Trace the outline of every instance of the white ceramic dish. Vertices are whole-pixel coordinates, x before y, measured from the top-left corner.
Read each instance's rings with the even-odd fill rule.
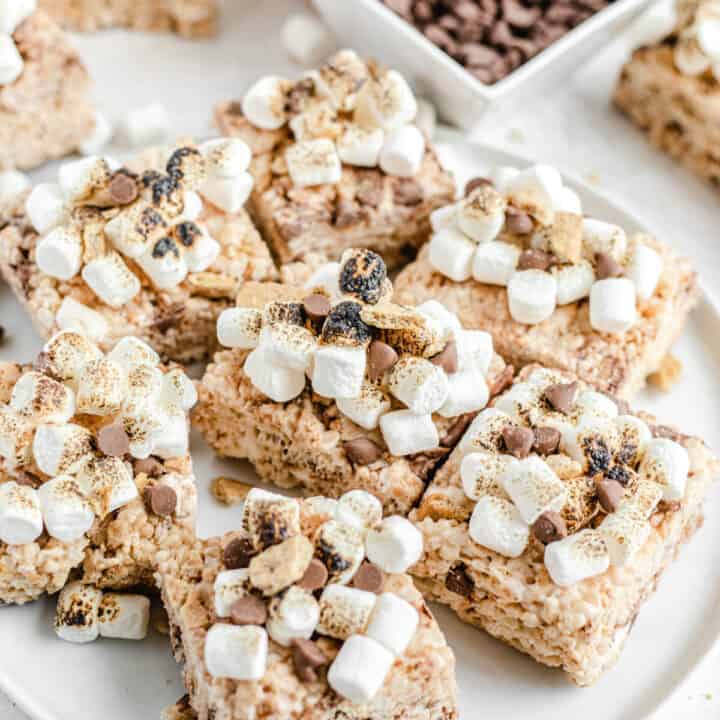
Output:
[[[720,500],[715,491],[707,504],[707,523],[666,574],[658,590],[640,614],[620,663],[593,688],[581,690],[570,685],[560,672],[549,670],[458,621],[447,609],[435,607],[437,617],[457,655],[461,710],[464,720],[501,717],[505,720],[563,720],[581,716],[586,720],[638,720],[651,716],[709,653],[720,633]],[[183,694],[179,669],[171,660],[167,639],[154,633],[146,642],[99,641],[89,646],[73,646],[56,639],[52,630],[53,600],[45,600],[22,608],[0,607],[0,687],[34,720],[155,720],[162,708]],[[685,367],[683,379],[671,395],[662,396],[646,391],[636,403],[690,432],[702,435],[715,449],[720,448],[720,407],[711,389],[720,371],[720,314],[708,297],[704,297],[676,350]],[[240,510],[220,507],[208,492],[210,479],[223,473],[254,482],[254,474],[247,464],[216,460],[197,435],[192,444],[200,492],[200,534],[205,536],[236,528]],[[466,142],[457,133],[441,133],[442,158],[453,165],[461,181],[495,164],[525,165],[527,161],[510,154]],[[0,359],[32,359],[41,345],[4,284],[0,288],[0,316],[10,339],[0,350]],[[635,230],[641,227],[631,214],[587,186],[571,179],[571,185],[580,192],[586,211]]]
[[[446,121],[467,129],[476,124],[483,113],[492,106],[509,113],[538,96],[543,87],[558,86],[587,58],[611,41],[651,0],[618,0],[578,26],[502,80],[492,85],[484,85],[448,55],[425,38],[422,34],[377,0],[313,0],[314,4],[344,44],[396,67],[412,80],[421,92],[433,99]]]

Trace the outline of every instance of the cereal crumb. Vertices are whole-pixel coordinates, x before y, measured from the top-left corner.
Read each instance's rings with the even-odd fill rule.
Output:
[[[679,379],[682,372],[682,362],[669,353],[663,359],[658,370],[648,376],[648,382],[662,392],[669,392]]]
[[[238,480],[227,477],[221,476],[214,479],[211,486],[211,491],[215,498],[223,504],[230,506],[238,504],[243,501],[251,488],[251,486]]]

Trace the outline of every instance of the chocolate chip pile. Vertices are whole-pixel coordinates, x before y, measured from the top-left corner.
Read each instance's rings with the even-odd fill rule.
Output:
[[[381,0],[384,4],[418,29],[428,39],[462,65],[482,83],[491,84],[505,77],[586,19],[609,5],[612,0]]]

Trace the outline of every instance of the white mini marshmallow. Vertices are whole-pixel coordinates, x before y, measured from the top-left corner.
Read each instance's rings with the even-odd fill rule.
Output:
[[[110,142],[113,132],[113,128],[106,116],[96,110],[94,114],[95,121],[93,129],[89,135],[79,144],[80,153],[86,156],[91,156],[100,153],[105,146]]]
[[[384,131],[379,128],[366,129],[356,125],[349,125],[337,141],[337,151],[341,161],[346,164],[361,167],[375,167],[378,163],[379,157],[384,141]]]
[[[720,17],[710,15],[707,12],[705,17],[701,17],[697,22],[695,27],[697,40],[700,49],[714,62],[720,61]]]
[[[274,366],[304,372],[310,368],[317,345],[316,337],[307,328],[288,323],[278,322],[264,326],[260,334],[259,346],[268,361]]]
[[[332,262],[321,265],[304,284],[304,288],[309,290],[318,289],[323,289],[332,301],[338,299],[341,294],[339,287],[339,276],[341,268],[340,263],[336,262]]]
[[[560,586],[565,587],[571,586],[587,578],[602,574],[609,568],[610,560],[605,541],[597,530],[585,529],[546,546],[544,556],[544,563],[553,582]]]
[[[221,251],[221,245],[204,230],[200,234],[196,235],[190,247],[184,247],[184,258],[189,271],[193,273],[205,272],[215,261],[218,257]]]
[[[318,603],[311,593],[297,586],[292,586],[281,596],[277,596],[271,600],[268,611],[268,619],[265,627],[271,639],[283,646],[289,646],[294,638],[310,639],[318,624],[320,616],[320,609]]]
[[[425,415],[434,413],[442,407],[448,395],[448,376],[442,368],[426,359],[413,356],[403,356],[387,374],[387,385],[391,394],[407,406],[409,410],[418,415]]]
[[[409,455],[434,449],[439,446],[439,435],[431,415],[418,415],[409,410],[397,410],[383,415],[380,419],[380,426],[383,437],[392,455],[397,456]]]
[[[123,119],[120,130],[124,140],[132,147],[139,147],[161,142],[168,136],[170,128],[170,118],[166,107],[160,103],[153,103],[149,105],[134,109],[127,113]]]
[[[475,251],[472,263],[472,276],[479,282],[496,285],[506,286],[516,269],[520,255],[520,249],[514,245],[499,241],[494,241],[480,244]]]
[[[473,257],[477,246],[463,234],[460,230],[453,227],[444,227],[433,235],[430,241],[428,259],[433,269],[458,283],[469,279],[472,275]]]
[[[459,203],[453,203],[453,204],[442,207],[435,210],[430,214],[430,223],[433,232],[436,233],[447,227],[455,227]]]
[[[391,401],[384,392],[374,384],[364,383],[360,393],[357,398],[337,398],[336,403],[340,412],[364,429],[372,430],[378,427],[380,417],[391,409]]]
[[[0,86],[13,84],[22,74],[24,67],[24,61],[12,37],[5,34],[0,34]]]
[[[13,481],[0,484],[0,541],[8,545],[24,545],[32,542],[40,536],[43,530],[43,521],[38,494],[34,488],[27,486],[22,486]]]
[[[648,300],[654,293],[663,271],[663,262],[661,257],[655,250],[641,243],[636,243],[627,272],[627,278],[634,283],[637,297],[642,300]]]
[[[240,569],[221,571],[216,577],[214,584],[214,610],[217,617],[222,618],[229,617],[231,612],[232,607],[236,601],[241,599],[248,594],[250,587],[249,568],[242,568]]]
[[[457,349],[459,371],[475,369],[484,376],[487,374],[494,355],[492,336],[488,332],[477,330],[461,330],[455,334]]]
[[[38,491],[38,495],[45,525],[49,535],[63,542],[71,542],[80,538],[92,527],[95,517],[90,505],[78,480],[68,475],[61,475],[41,485]]]
[[[20,24],[32,14],[37,9],[37,0],[0,0],[0,32],[9,34],[13,34]]]
[[[443,417],[452,418],[466,413],[475,412],[484,408],[489,400],[489,390],[484,377],[479,370],[472,368],[471,369],[459,371],[448,376],[448,391],[444,404],[436,411]]]
[[[73,424],[65,424],[49,425],[43,424],[37,428],[33,442],[33,453],[37,466],[42,472],[51,477],[68,473],[74,474],[83,462],[91,455],[93,447],[93,435],[83,427]]]
[[[209,177],[202,185],[200,192],[207,200],[227,213],[236,214],[242,210],[254,186],[253,176],[247,172],[243,172],[237,176],[232,178],[216,177]]]
[[[515,321],[524,324],[537,324],[551,317],[556,307],[557,293],[557,282],[551,274],[537,269],[530,269],[517,272],[508,281],[507,294],[510,313]]]
[[[417,108],[417,112],[413,122],[423,133],[427,139],[432,140],[435,134],[437,123],[437,111],[434,105],[429,100],[419,97],[416,98]]]
[[[583,241],[588,259],[593,260],[596,253],[604,253],[609,255],[618,262],[622,261],[627,251],[627,237],[625,231],[619,226],[592,218],[584,217],[582,223]]]
[[[599,332],[612,333],[622,333],[630,329],[635,323],[637,319],[635,287],[631,280],[624,278],[608,278],[594,283],[590,295],[590,321],[593,328]]]
[[[167,422],[162,429],[155,441],[153,454],[163,459],[167,459],[181,457],[187,455],[189,447],[189,426],[187,418],[184,412],[170,415]]]
[[[82,159],[64,163],[60,167],[58,173],[58,181],[65,198],[70,202],[87,197],[93,189],[98,178],[109,175],[107,162],[102,158],[94,155]]]
[[[31,184],[30,178],[25,174],[16,170],[7,170],[0,173],[0,203],[6,202],[12,199],[20,193],[30,188]]]
[[[611,565],[621,566],[626,564],[646,542],[651,532],[651,526],[642,510],[634,506],[632,502],[622,503],[613,513],[608,514],[600,525],[598,530],[605,542],[610,558]]]
[[[381,522],[383,513],[381,502],[372,494],[363,490],[352,490],[342,495],[335,508],[334,515],[337,521],[350,525],[361,531],[375,527]]]
[[[551,270],[557,284],[557,305],[561,306],[576,302],[589,296],[595,277],[592,265],[585,260],[579,263],[563,266],[557,266]]]
[[[105,593],[100,604],[98,614],[98,624],[100,637],[127,640],[143,640],[147,636],[150,617],[150,600],[145,596],[134,594]]]
[[[365,533],[354,526],[350,524],[332,519],[323,523],[316,532],[314,539],[316,547],[323,548],[323,556],[333,557],[337,560],[328,567],[330,584],[345,585],[350,582],[359,568],[365,556]]]
[[[412,640],[419,624],[419,615],[414,606],[394,593],[385,592],[379,596],[376,603],[365,635],[377,641],[397,656],[402,655]]]
[[[394,655],[374,639],[360,635],[355,635],[346,640],[328,670],[328,684],[340,695],[357,704],[369,703],[381,688],[395,660]]]
[[[103,595],[101,591],[90,585],[84,585],[79,582],[72,582],[65,586],[58,596],[55,623],[55,631],[60,638],[66,641],[76,643],[86,643],[95,641],[99,636],[99,629],[98,614]]]
[[[145,253],[136,259],[137,262],[157,288],[161,290],[172,289],[184,281],[188,273],[188,268],[183,255],[176,243],[168,238],[164,238],[147,249]]]
[[[267,130],[277,130],[286,123],[285,100],[285,89],[288,81],[276,76],[267,76],[260,79],[248,89],[242,101],[242,113],[252,125]]]
[[[419,129],[413,125],[407,125],[390,131],[385,136],[379,159],[379,166],[386,174],[402,177],[414,177],[420,169],[425,152],[425,138]]]
[[[471,539],[480,545],[507,557],[519,557],[524,551],[529,539],[529,528],[516,507],[511,502],[495,496],[485,495],[476,504],[469,522],[468,530]]]
[[[213,175],[226,178],[232,178],[237,177],[249,169],[253,153],[247,143],[238,138],[229,138],[221,137],[204,142],[199,145],[198,149],[205,159],[209,172]]]
[[[548,511],[560,512],[568,498],[568,491],[566,486],[544,460],[535,455],[531,455],[507,466],[501,478],[501,483],[512,500],[526,523],[531,526],[539,516]]]
[[[57,227],[52,230],[37,243],[36,250],[36,261],[39,269],[44,273],[52,277],[62,280],[69,280],[76,276],[82,264],[83,245],[81,236],[75,229],[67,227]]]
[[[128,267],[118,253],[113,251],[106,255],[90,261],[82,268],[82,276],[87,285],[91,288],[101,301],[113,308],[119,308],[125,305],[137,295],[141,288],[140,280]]]
[[[58,382],[39,372],[31,371],[21,376],[13,388],[10,403],[10,407],[23,417],[37,421],[43,421],[47,423],[62,423],[67,422],[74,416],[76,408],[75,396],[72,390],[63,384]]]
[[[481,186],[471,192],[469,196],[460,202],[457,214],[457,223],[459,228],[468,236],[477,243],[481,244],[490,242],[496,239],[505,222],[505,202],[501,195],[491,187]]]
[[[634,21],[628,31],[633,47],[649,46],[658,44],[674,31],[678,20],[675,2],[662,0],[654,3]]]
[[[133,367],[140,365],[146,365],[152,367],[156,367],[160,361],[159,355],[145,342],[133,336],[126,336],[119,341],[107,355],[108,360],[116,363],[128,371]]]
[[[304,187],[339,183],[342,173],[342,166],[334,145],[331,140],[323,138],[298,142],[287,149],[285,155],[289,175],[294,185],[298,187]]]
[[[417,114],[417,105],[413,92],[404,77],[398,71],[390,70],[377,80],[370,80],[365,83],[358,94],[355,119],[363,125],[370,127],[380,127],[387,131],[391,131],[405,126],[413,121]]]
[[[369,530],[366,542],[367,558],[387,573],[403,573],[418,562],[422,554],[423,546],[423,537],[419,530],[409,521],[401,516],[396,515],[385,518],[378,529]]]
[[[198,193],[194,191],[185,191],[183,194],[183,208],[182,219],[189,221],[196,221],[202,213],[203,209],[203,203],[202,199]]]
[[[235,307],[224,310],[219,317],[217,323],[217,332],[219,344],[229,348],[252,349],[258,346],[262,324],[262,313],[256,309]]]
[[[516,173],[505,182],[501,183],[502,189],[507,194],[525,193],[532,192],[542,204],[551,211],[555,211],[564,199],[562,178],[557,169],[549,165],[535,165]]]
[[[463,490],[468,498],[477,501],[489,494],[504,495],[504,491],[500,483],[501,478],[508,466],[518,461],[513,456],[486,452],[471,452],[463,458],[460,467],[460,474]]]
[[[591,421],[595,418],[606,419],[612,419],[618,416],[618,409],[616,403],[606,395],[602,393],[590,390],[583,390],[577,394],[575,401],[575,408],[580,411],[580,425],[584,421]]]
[[[238,626],[227,624],[214,624],[206,634],[204,657],[208,673],[215,678],[225,678],[237,680],[259,680],[264,676],[267,664],[268,646],[268,635],[263,627],[252,625]]]
[[[56,184],[42,183],[35,186],[27,198],[25,208],[31,223],[38,233],[44,234],[61,223],[66,212],[65,201],[61,188]]]
[[[188,377],[182,368],[173,368],[163,375],[160,397],[160,404],[171,413],[175,410],[180,410],[187,412],[192,409],[197,402],[198,396],[194,383]]]
[[[437,323],[442,334],[456,334],[462,330],[461,324],[456,314],[448,310],[443,304],[436,300],[432,299],[424,302],[416,307],[416,310]]]
[[[60,330],[76,331],[85,335],[92,341],[98,342],[104,339],[109,329],[107,321],[100,313],[82,304],[70,297],[65,297],[56,316],[56,321]]]
[[[639,468],[640,480],[651,480],[662,486],[664,491],[663,498],[668,501],[674,501],[681,500],[685,494],[690,466],[690,460],[688,452],[683,446],[672,440],[664,438],[655,438],[646,445],[644,456]]]
[[[258,347],[249,354],[244,365],[244,370],[254,386],[275,402],[287,402],[295,398],[304,390],[306,379],[304,371],[284,368],[272,365],[267,357],[266,353],[262,348]]]
[[[316,16],[306,13],[293,13],[286,18],[281,29],[281,35],[283,46],[291,59],[302,65],[317,65],[327,58],[336,47],[334,36],[324,23]]]
[[[314,391],[324,397],[336,399],[358,397],[361,393],[364,380],[366,364],[366,352],[364,347],[344,347],[333,345],[323,345],[318,347],[315,354],[312,383]]]
[[[364,633],[368,625],[377,597],[374,593],[334,583],[326,586],[320,598],[319,609],[319,621],[317,625],[317,632],[341,640],[345,640],[352,635]]]

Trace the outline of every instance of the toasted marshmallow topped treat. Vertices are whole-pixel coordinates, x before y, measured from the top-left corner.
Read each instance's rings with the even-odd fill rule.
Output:
[[[631,412],[626,404],[597,391],[569,374],[531,365],[523,370],[510,388],[477,416],[409,519],[424,533],[424,557],[413,570],[428,596],[450,605],[460,617],[548,665],[562,667],[577,685],[590,685],[617,660],[640,606],[682,544],[702,522],[702,500],[720,468],[717,460],[701,441],[656,424],[653,418]]]
[[[158,580],[170,622],[176,658],[184,663],[189,705],[200,720],[216,717],[256,718],[259,706],[268,717],[289,717],[290,713],[310,719],[337,715],[348,718],[456,718],[454,658],[428,609],[406,573],[422,554],[422,539],[418,530],[403,516],[383,517],[379,499],[363,490],[352,491],[335,500],[318,496],[303,501],[252,488],[245,501],[239,531],[220,538],[198,540],[176,552],[160,552]]]
[[[0,170],[11,168],[30,169],[50,160],[72,153],[93,130],[94,115],[91,103],[89,77],[77,54],[58,27],[41,11],[37,10],[37,0],[9,0],[0,4],[0,141],[3,147]]]
[[[417,303],[432,298],[444,303],[468,327],[481,327],[492,334],[497,350],[506,360],[520,366],[536,361],[570,371],[608,391],[627,397],[644,384],[646,376],[657,369],[683,325],[697,294],[696,277],[687,264],[654,238],[636,233],[630,236],[618,225],[583,215],[580,197],[564,183],[558,171],[549,165],[537,165],[522,170],[506,167],[496,169],[490,178],[475,178],[467,184],[465,198],[432,214],[433,236],[416,261],[403,270],[396,281],[396,300],[405,303]]]
[[[441,168],[424,132],[418,126],[418,103],[406,79],[398,72],[363,60],[351,50],[341,50],[327,64],[293,82],[277,76],[264,76],[247,89],[240,102],[222,104],[217,111],[217,124],[224,135],[243,137],[254,150],[251,171],[257,181],[250,202],[251,213],[258,218],[262,231],[283,263],[303,259],[308,253],[319,252],[334,260],[347,248],[361,245],[381,253],[391,267],[399,264],[427,239],[429,212],[453,199],[454,189],[452,178]]]
[[[383,259],[371,250],[353,249],[344,252],[340,263],[323,264],[306,274],[304,288],[281,287],[273,298],[241,294],[236,308],[226,310],[218,320],[219,342],[232,350],[218,354],[201,385],[201,400],[194,419],[212,446],[224,455],[249,458],[263,478],[284,486],[301,486],[304,491],[336,495],[357,486],[377,493],[388,509],[407,511],[418,498],[425,484],[475,414],[482,409],[508,376],[487,332],[464,330],[456,316],[433,300],[413,308],[391,302],[392,288]]]
[[[20,603],[62,588],[71,570],[84,563],[85,577],[101,587],[119,588],[151,581],[155,553],[164,540],[193,532],[195,511],[195,492],[188,452],[188,413],[197,398],[194,386],[181,370],[161,368],[157,354],[143,342],[128,336],[106,355],[82,333],[62,330],[47,343],[33,368],[4,363],[0,371],[0,602]]]
[[[636,21],[634,28],[635,51],[620,73],[614,96],[614,104],[646,132],[652,143],[677,159],[697,174],[716,184],[720,178],[720,164],[713,150],[717,143],[718,103],[720,92],[720,5],[717,0],[678,0],[674,2],[656,3]]]
[[[150,151],[130,167],[120,167],[108,157],[92,156],[61,166],[56,184],[41,184],[18,195],[7,206],[0,256],[3,273],[32,316],[39,333],[47,337],[59,330],[79,330],[106,349],[130,332],[142,338],[165,358],[187,361],[205,358],[215,346],[214,322],[245,280],[274,277],[274,266],[267,250],[242,207],[253,184],[249,174],[250,150],[240,139],[218,139],[198,145],[185,144],[167,153],[160,149]]]

